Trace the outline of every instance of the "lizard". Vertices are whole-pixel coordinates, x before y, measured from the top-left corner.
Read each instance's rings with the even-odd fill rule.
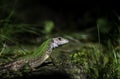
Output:
[[[39,66],[50,57],[51,54],[53,49],[59,47],[61,45],[65,44],[69,42],[70,41],[62,37],[55,37],[57,38],[53,38],[49,39],[42,43],[40,47],[38,47],[38,49],[33,53],[27,56],[20,57],[18,58],[14,61],[10,63],[6,64],[1,67],[0,66],[0,71],[5,71],[9,70],[16,71],[20,70],[24,65],[28,64],[31,69],[34,69]]]

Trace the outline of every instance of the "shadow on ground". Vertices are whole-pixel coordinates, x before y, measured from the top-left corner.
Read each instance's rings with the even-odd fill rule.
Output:
[[[28,76],[28,74],[24,74],[24,76],[20,78],[16,78],[19,79],[72,79],[69,77],[71,76],[66,73],[58,71],[49,71],[51,72],[42,73],[38,73],[38,72],[33,74],[29,74]]]

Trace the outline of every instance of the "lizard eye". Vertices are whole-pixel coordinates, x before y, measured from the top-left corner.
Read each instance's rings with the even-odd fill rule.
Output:
[[[61,41],[63,39],[61,37],[57,37],[59,38],[57,39]]]

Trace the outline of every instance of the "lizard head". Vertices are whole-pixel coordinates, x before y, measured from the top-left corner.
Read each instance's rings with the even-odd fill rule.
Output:
[[[52,41],[52,48],[55,48],[59,46],[60,45],[61,45],[65,44],[69,42],[70,41],[62,37],[55,37],[57,38],[53,38]]]

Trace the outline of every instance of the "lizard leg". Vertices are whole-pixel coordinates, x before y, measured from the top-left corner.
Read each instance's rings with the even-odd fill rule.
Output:
[[[23,69],[25,72],[31,72],[35,70],[32,66],[31,68],[31,64],[30,66],[29,62],[28,62],[24,64]]]
[[[52,63],[56,68],[58,66],[56,65],[54,60],[50,54],[50,58]]]

